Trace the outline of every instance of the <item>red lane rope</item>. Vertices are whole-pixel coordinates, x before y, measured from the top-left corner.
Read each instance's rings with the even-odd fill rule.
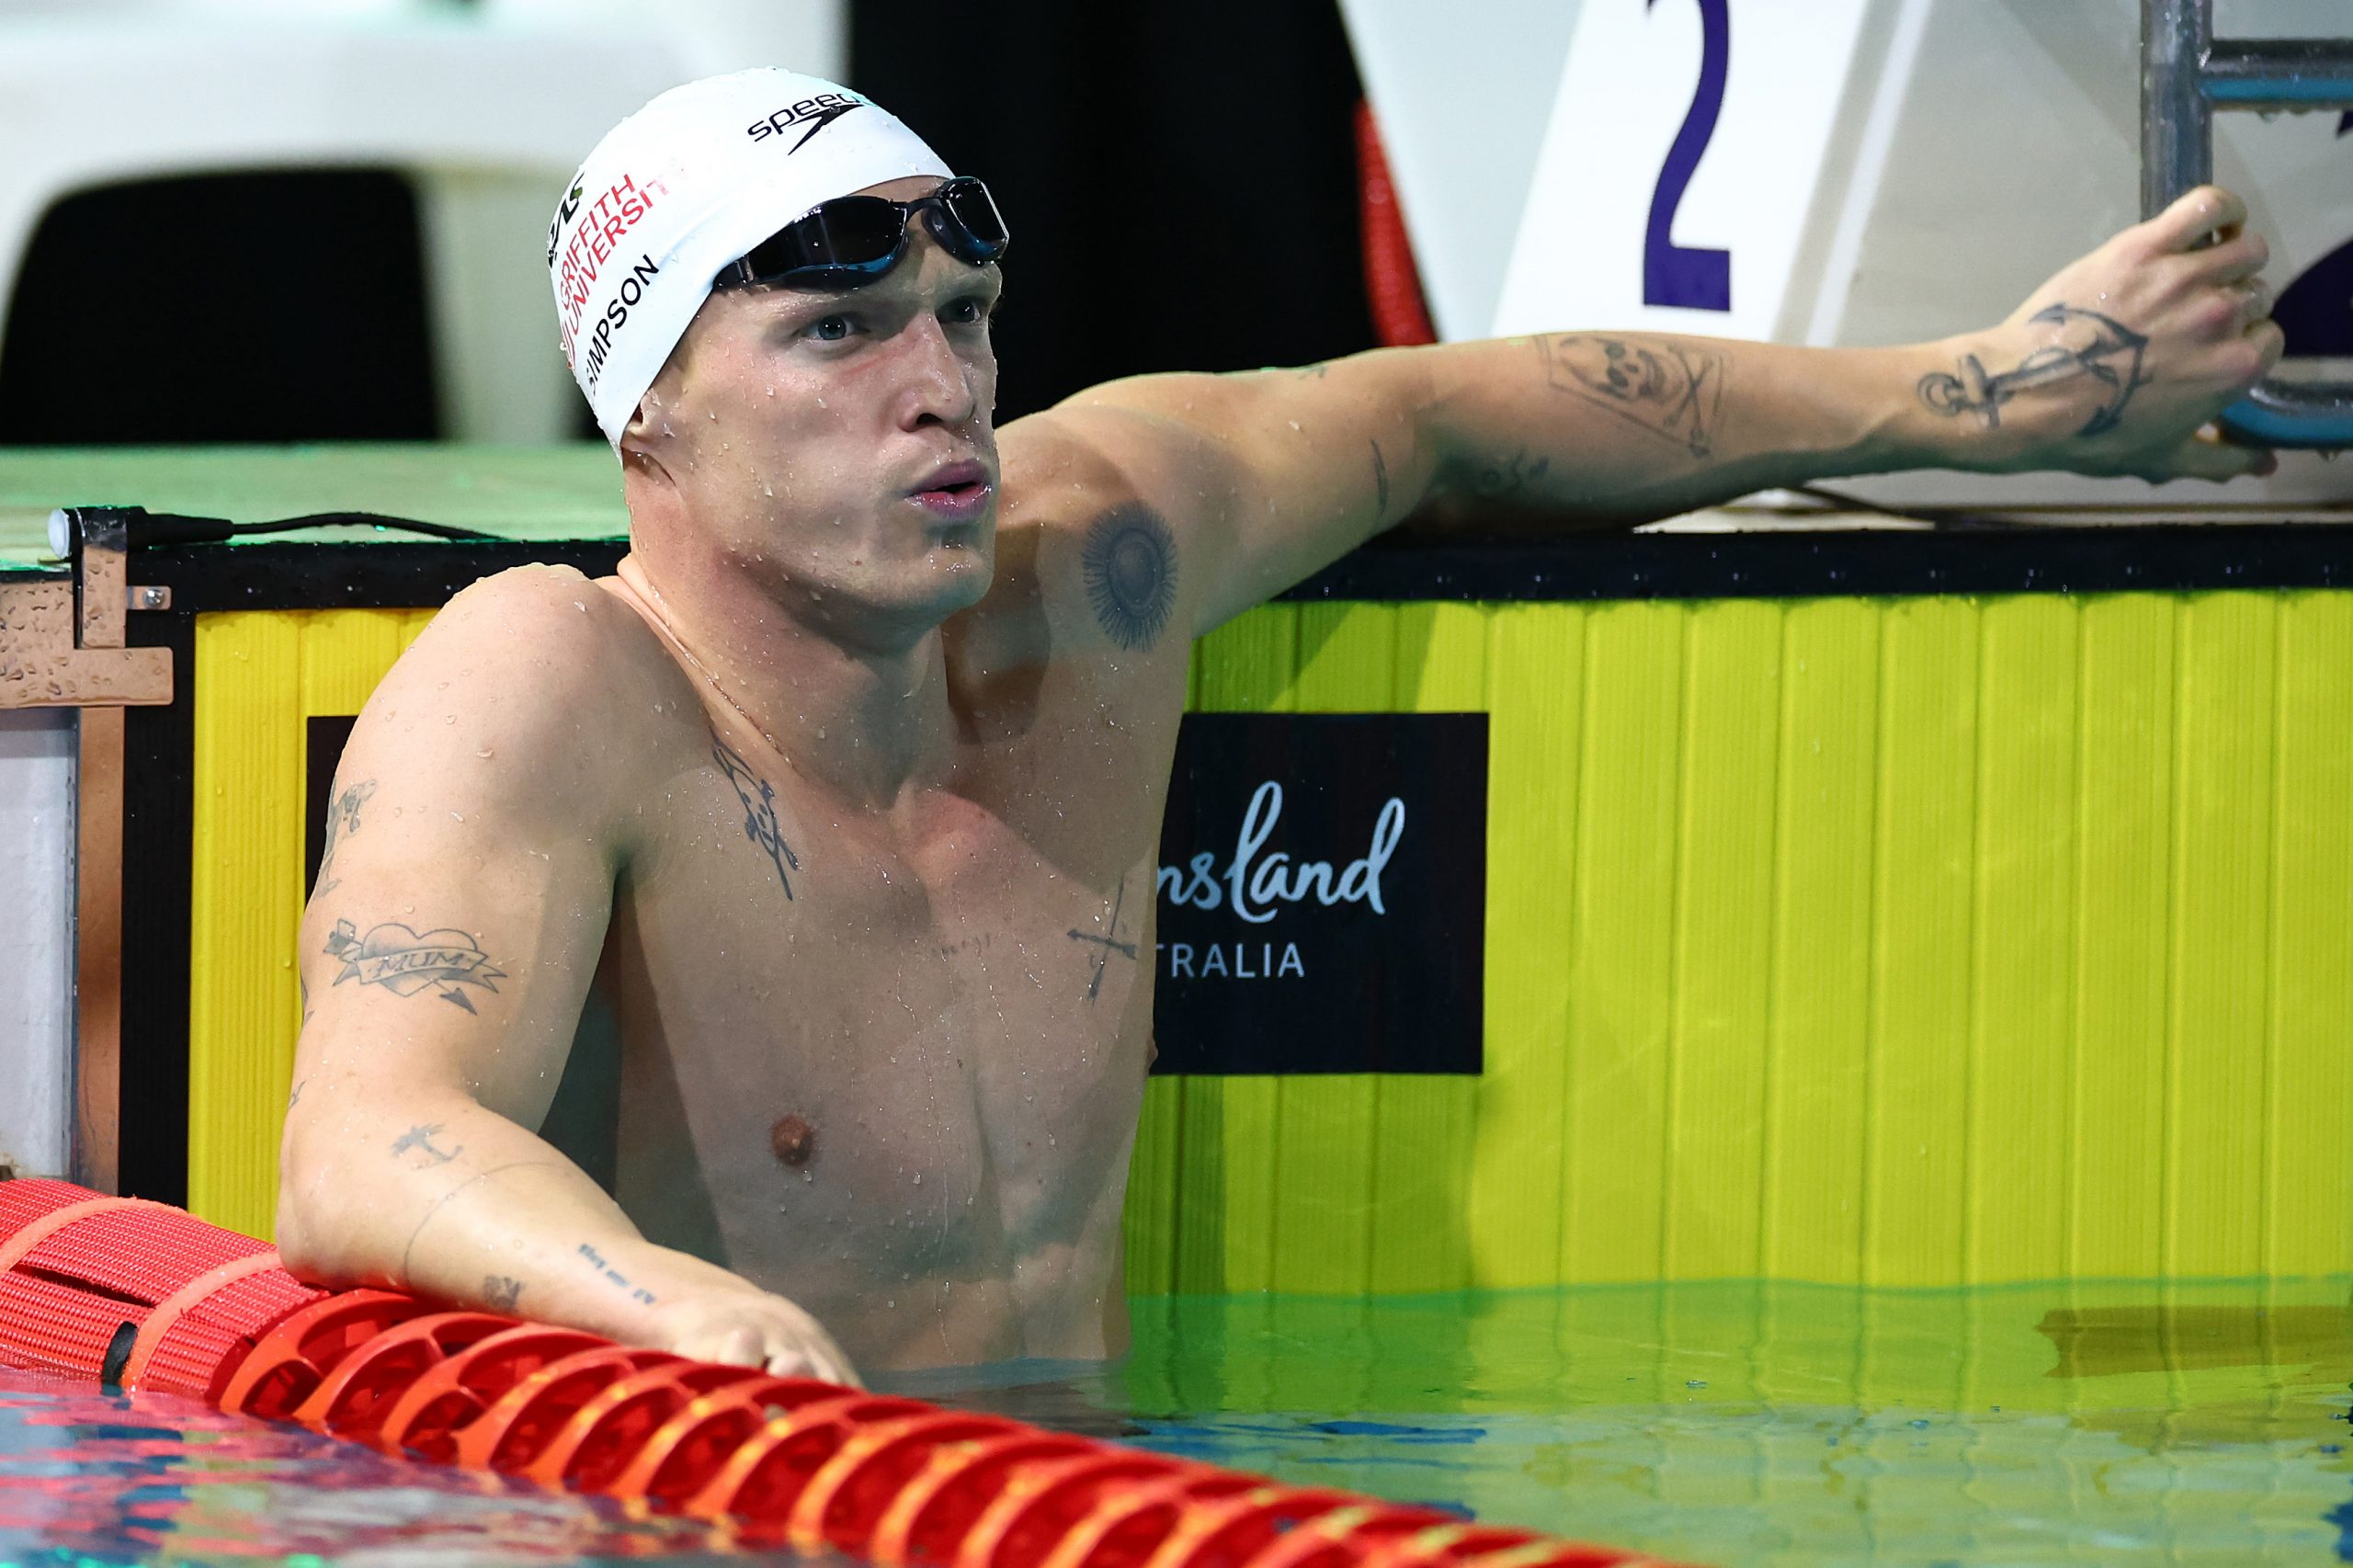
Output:
[[[747,1539],[852,1552],[890,1568],[1636,1568],[1654,1561],[1618,1549],[1555,1540],[1321,1488],[1308,1488],[931,1404],[615,1345],[597,1336],[486,1312],[449,1311],[392,1290],[324,1293],[284,1274],[273,1250],[163,1205],[103,1197],[61,1182],[0,1182],[0,1364],[100,1378],[127,1325],[137,1328],[120,1383],[198,1394],[224,1411],[287,1421],[400,1454],[507,1472],[729,1523]]]

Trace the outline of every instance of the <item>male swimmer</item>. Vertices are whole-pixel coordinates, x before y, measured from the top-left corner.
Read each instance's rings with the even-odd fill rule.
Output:
[[[1998,326],[1916,347],[1824,350],[1644,334],[1578,334],[1369,353],[1299,370],[1144,376],[1096,388],[996,432],[991,327],[1007,230],[989,195],[862,96],[784,71],[747,71],[669,91],[605,137],[562,199],[548,255],[567,358],[621,464],[631,547],[612,578],[526,567],[459,595],[388,676],[356,724],[337,776],[331,847],[300,935],[307,1005],[284,1135],[278,1240],[290,1268],[328,1283],[388,1282],[689,1355],[820,1376],[1025,1358],[1101,1358],[1126,1344],[1119,1218],[1151,1040],[1154,862],[1191,639],[1449,495],[1523,505],[1586,528],[1670,515],[1766,487],[1915,466],[2226,478],[2269,463],[2200,429],[2279,357],[2261,241],[2231,194],[2201,188],[2062,270]],[[541,1131],[593,986],[617,1022],[620,1084],[610,1192]],[[1098,193],[1105,265],[1186,217]]]

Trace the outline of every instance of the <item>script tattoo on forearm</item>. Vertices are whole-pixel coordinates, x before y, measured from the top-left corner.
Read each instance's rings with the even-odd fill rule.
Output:
[[[1082,570],[1088,596],[1099,626],[1118,646],[1133,652],[1150,648],[1165,626],[1176,604],[1177,571],[1175,540],[1165,521],[1148,506],[1133,504],[1120,506],[1097,517],[1088,529],[1082,551]]]
[[[1607,410],[1649,434],[1682,447],[1694,460],[1707,460],[1712,453],[1728,372],[1728,359],[1721,353],[1663,340],[1568,334],[1534,338],[1548,385],[1554,391]]]
[[[2061,341],[2029,354],[2009,370],[1989,373],[1977,355],[1963,354],[1956,373],[1932,371],[1918,382],[1918,395],[1928,409],[1947,417],[1978,416],[1987,430],[2000,427],[2002,407],[2025,392],[2086,378],[2106,390],[2101,405],[2075,434],[2080,437],[2097,436],[2118,426],[2137,388],[2148,382],[2142,371],[2148,339],[2105,314],[2056,302],[2029,319],[2052,328]]]
[[[632,1299],[646,1304],[654,1304],[655,1300],[654,1294],[643,1289],[632,1286],[628,1278],[608,1265],[598,1251],[591,1244],[584,1242],[578,1245],[577,1253],[609,1283],[629,1292]]]
[[[335,890],[339,883],[332,869],[336,850],[345,839],[358,833],[361,825],[360,809],[378,788],[377,780],[371,778],[360,781],[342,790],[332,802],[327,817],[316,895],[323,895]]]
[[[795,898],[788,871],[798,871],[801,866],[794,850],[783,837],[774,804],[776,792],[773,786],[757,773],[713,731],[711,755],[734,790],[745,812],[745,835],[769,857],[788,901]]]
[[[1107,923],[1107,933],[1100,934],[1074,927],[1067,930],[1068,938],[1093,948],[1090,981],[1085,996],[1091,1006],[1098,996],[1109,956],[1116,952],[1134,962],[1138,957],[1138,944],[1120,937],[1120,922],[1124,904],[1124,876],[1116,892],[1114,905]]]
[[[438,997],[472,1014],[477,1010],[462,986],[472,985],[495,994],[495,981],[506,977],[468,933],[447,927],[420,933],[402,922],[379,923],[361,937],[351,920],[338,919],[322,950],[344,963],[333,983],[336,986],[356,979],[362,984],[380,985],[398,995],[410,996],[433,987]]]
[[[1385,521],[1388,516],[1391,493],[1391,483],[1384,456],[1377,440],[1370,442],[1371,453],[1377,496],[1377,521]]]

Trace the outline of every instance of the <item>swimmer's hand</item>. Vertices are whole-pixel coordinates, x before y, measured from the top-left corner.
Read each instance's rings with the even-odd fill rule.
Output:
[[[2270,452],[2223,443],[2209,423],[2277,365],[2285,336],[2269,316],[2274,294],[2259,275],[2269,256],[2265,240],[2245,229],[2246,207],[2234,193],[2211,185],[2190,191],[2153,219],[2125,230],[2043,284],[1999,327],[1941,344],[1938,365],[1918,382],[1915,393],[1930,412],[1953,422],[1956,444],[1972,467],[2007,472],[2055,468],[2101,475],[2135,475],[2156,483],[2184,476],[2221,481],[2277,467]]]
[[[657,1310],[653,1326],[657,1347],[695,1359],[732,1365],[761,1367],[775,1376],[814,1378],[855,1388],[863,1388],[848,1358],[813,1316],[785,1298],[747,1287],[717,1289],[675,1298]]]

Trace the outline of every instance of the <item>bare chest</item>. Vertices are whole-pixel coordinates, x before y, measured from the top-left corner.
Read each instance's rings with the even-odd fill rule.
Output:
[[[731,1264],[758,1273],[790,1268],[803,1293],[919,1276],[1006,1278],[1025,1257],[1086,1251],[1090,1234],[1116,1233],[1116,1211],[1150,1046],[1152,872],[1165,764],[1147,737],[1109,728],[993,756],[982,749],[956,789],[935,791],[883,821],[844,814],[723,748],[649,799],[647,846],[619,889],[603,976],[622,1024],[620,1185],[632,1211]]]

